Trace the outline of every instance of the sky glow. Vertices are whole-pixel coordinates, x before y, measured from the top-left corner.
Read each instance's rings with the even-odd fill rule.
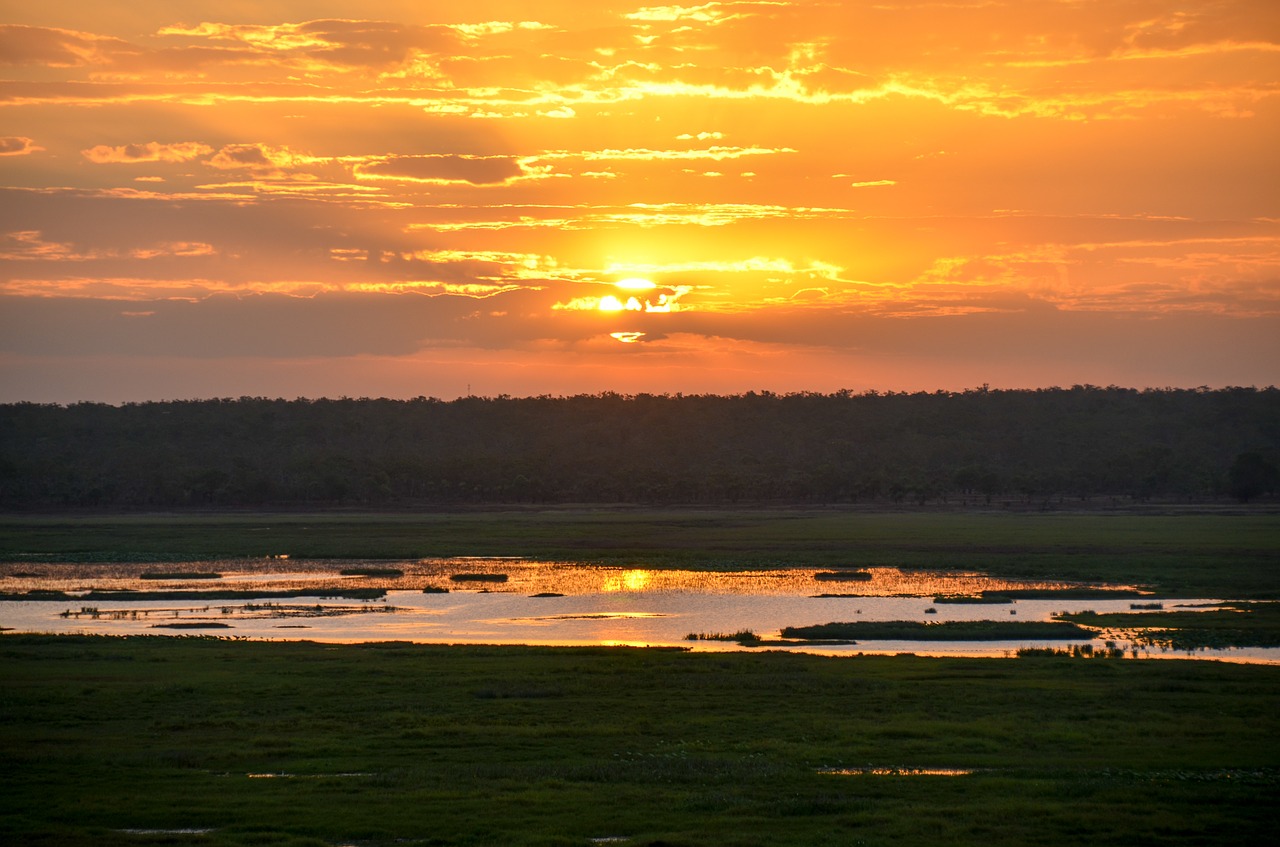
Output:
[[[765,0],[658,5],[630,2],[216,2],[50,3],[8,5],[0,23],[0,401],[120,401],[222,396],[431,396],[662,392],[918,390],[1094,384],[1171,386],[1275,384],[1280,365],[1280,5],[1270,0],[984,0],[852,2]]]

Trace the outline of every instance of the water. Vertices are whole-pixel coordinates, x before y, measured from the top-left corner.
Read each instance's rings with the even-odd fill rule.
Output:
[[[940,595],[975,595],[983,591],[1062,590],[1079,586],[1058,582],[1010,581],[970,572],[938,573],[874,567],[829,578],[834,568],[720,572],[604,567],[572,563],[479,558],[365,562],[304,561],[268,558],[175,565],[0,564],[0,592],[63,591],[73,599],[0,601],[0,625],[18,632],[124,634],[200,634],[249,639],[354,642],[402,640],[422,643],[664,646],[706,651],[745,649],[731,641],[686,640],[687,634],[752,631],[766,639],[777,638],[782,628],[845,621],[1049,621],[1056,612],[1131,612],[1131,604],[1161,602],[1166,610],[1218,603],[1211,599],[1161,600],[1157,597],[1023,599],[1010,603],[935,603]],[[920,655],[1006,656],[1023,647],[1060,647],[1083,642],[1026,640],[994,642],[863,641],[857,644],[768,647],[831,654],[912,652]],[[144,591],[302,591],[303,597],[222,599],[147,599]],[[1280,664],[1280,649],[1199,650],[1190,656]],[[388,588],[384,599],[366,600],[314,596],[305,592],[362,587]],[[147,573],[218,572],[219,579],[143,579]],[[340,575],[339,570],[363,567],[402,570],[401,577]],[[122,592],[120,599],[80,599],[90,591]],[[1140,656],[1189,656],[1138,646]],[[1118,636],[1107,635],[1127,651],[1137,646]]]

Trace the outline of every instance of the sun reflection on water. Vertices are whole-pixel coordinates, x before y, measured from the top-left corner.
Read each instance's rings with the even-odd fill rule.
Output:
[[[638,569],[625,570],[620,574],[613,575],[607,578],[599,588],[604,593],[631,592],[641,592],[648,589],[653,579],[653,575],[650,571]]]

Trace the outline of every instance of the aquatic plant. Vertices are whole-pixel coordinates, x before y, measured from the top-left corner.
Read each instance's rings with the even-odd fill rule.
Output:
[[[986,592],[974,595],[938,595],[933,598],[934,604],[1010,604],[1014,602],[1013,598],[1001,593]]]

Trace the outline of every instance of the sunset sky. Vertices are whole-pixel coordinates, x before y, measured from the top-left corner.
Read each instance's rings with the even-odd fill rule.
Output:
[[[547,2],[273,2],[134,0],[126,4],[48,1],[0,6],[0,401],[120,401],[252,395],[299,397],[685,392],[921,390],[1090,384],[1135,386],[1268,385],[1280,381],[1280,7],[1276,0],[921,0],[708,2],[674,5],[575,0]]]

